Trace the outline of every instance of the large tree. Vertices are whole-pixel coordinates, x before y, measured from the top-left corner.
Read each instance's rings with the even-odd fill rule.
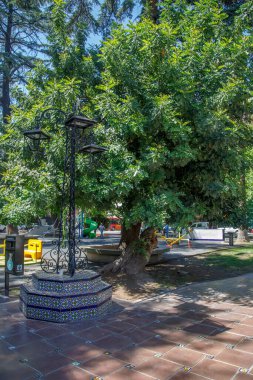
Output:
[[[27,80],[27,85],[25,91],[15,90],[16,103],[13,107],[11,122],[5,127],[6,133],[1,137],[1,147],[5,154],[5,159],[2,163],[1,196],[1,219],[3,223],[21,224],[30,222],[36,218],[50,212],[57,213],[59,209],[64,153],[64,131],[63,126],[64,118],[60,112],[53,110],[46,113],[46,117],[41,120],[43,126],[53,136],[47,151],[47,158],[33,156],[27,149],[22,135],[24,130],[35,128],[42,112],[50,108],[56,108],[71,114],[77,98],[85,97],[88,103],[92,89],[92,85],[97,83],[97,72],[93,68],[92,60],[85,48],[86,28],[85,24],[80,24],[78,30],[69,31],[69,20],[65,10],[65,3],[61,1],[56,1],[54,6],[51,10],[51,14],[48,24],[48,30],[50,37],[47,49],[47,54],[50,59],[50,64],[41,60],[37,61]],[[91,88],[90,92],[86,89]]]
[[[55,12],[56,7],[61,7],[65,17],[65,22],[62,26],[67,34],[71,35],[75,34],[80,46],[84,47],[88,35],[98,33],[102,36],[108,35],[112,24],[115,22],[122,22],[126,17],[130,17],[134,3],[130,0],[108,0],[99,4],[94,0],[35,0],[31,1],[21,0],[0,0],[0,51],[1,55],[0,66],[0,86],[1,88],[0,103],[2,110],[2,118],[4,123],[8,122],[11,112],[11,92],[14,88],[16,84],[23,86],[27,83],[27,74],[36,64],[37,60],[44,60],[51,66],[53,40],[50,40],[51,35],[50,30],[50,19],[52,12]],[[56,50],[59,46],[59,43],[54,41]],[[62,25],[58,25],[59,30]],[[93,11],[95,6],[96,12]]]
[[[41,34],[43,27],[44,16],[41,10],[41,6],[45,1],[38,0],[30,2],[19,0],[0,0],[0,43],[1,59],[0,63],[1,73],[1,86],[2,90],[1,97],[1,101],[3,121],[6,123],[11,112],[10,106],[11,104],[11,87],[16,83],[25,83],[25,72],[34,66],[34,60],[41,49]]]
[[[164,1],[159,25],[145,19],[136,25],[132,24],[127,28],[121,27],[114,31],[112,38],[105,43],[101,57],[104,66],[102,92],[97,98],[99,110],[107,121],[110,144],[110,172],[104,172],[101,181],[109,176],[111,185],[104,197],[114,198],[123,216],[123,240],[126,246],[123,256],[109,268],[115,270],[138,271],[148,260],[147,242],[140,237],[140,228],[142,221],[152,229],[167,215],[194,217],[197,213],[213,219],[222,219],[224,209],[231,200],[238,201],[239,174],[244,149],[253,142],[250,116],[252,112],[251,83],[252,74],[250,58],[252,54],[252,39],[250,13],[250,3],[241,8],[241,13],[232,24],[225,22],[227,15],[215,0],[203,0],[190,7],[187,1]]]

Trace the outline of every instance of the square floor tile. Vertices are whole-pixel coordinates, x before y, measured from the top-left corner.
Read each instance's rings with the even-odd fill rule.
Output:
[[[115,335],[117,334],[108,336],[96,341],[95,344],[95,345],[108,351],[112,351],[113,352],[124,348],[132,344],[132,340],[129,338],[125,336],[121,335]]]
[[[106,325],[106,328],[111,331],[116,331],[114,332],[122,333],[130,330],[135,328],[136,326],[132,324],[125,321],[113,321],[115,322]]]
[[[108,375],[117,370],[124,367],[125,363],[122,361],[108,355],[102,355],[94,359],[88,361],[83,364],[80,365],[80,368],[82,368],[89,372],[90,372],[97,376],[103,376]]]
[[[25,358],[29,359],[35,357],[42,357],[50,352],[54,352],[54,347],[43,341],[34,342],[31,342],[25,345],[21,346],[16,349],[16,352],[20,359],[21,358]]]
[[[207,314],[204,313],[191,311],[190,310],[185,313],[179,315],[181,316],[181,317],[189,319],[194,320],[200,321],[205,319],[207,318]]]
[[[201,335],[209,335],[214,331],[215,331],[217,327],[215,325],[211,326],[200,323],[199,323],[192,325],[188,327],[184,328],[184,332],[185,331]]]
[[[155,378],[148,376],[147,376],[143,374],[132,369],[123,368],[105,377],[104,380],[151,380]]]
[[[177,364],[170,361],[158,358],[153,358],[136,367],[135,370],[142,373],[152,376],[156,379],[162,380],[166,380],[167,379],[178,371],[181,367],[181,366]]]
[[[48,326],[50,327],[46,327],[39,330],[36,330],[35,333],[40,336],[47,339],[47,338],[50,339],[61,336],[62,335],[66,334],[66,330],[60,327],[56,326]]]
[[[215,355],[214,356],[218,354],[226,348],[226,345],[222,343],[215,341],[209,340],[211,339],[207,339],[203,338],[205,339],[197,339],[192,342],[188,345],[187,344],[187,348],[194,350],[199,351],[206,354],[213,355]]]
[[[68,366],[63,367],[60,369],[49,374],[45,377],[45,380],[90,380],[93,376],[93,375],[82,369],[72,365],[68,365]]]
[[[168,378],[171,380],[206,380],[206,377],[203,377],[199,375],[197,375],[191,372],[184,372],[183,370],[179,370],[179,371],[175,376]]]
[[[230,332],[233,333],[246,336],[253,336],[253,326],[250,326],[242,324],[236,324],[231,328]]]
[[[253,316],[253,304],[252,307],[242,306],[236,306],[233,311],[237,313],[243,314],[246,315]]]
[[[146,340],[140,344],[139,345],[139,346],[157,353],[164,353],[168,351],[172,348],[176,346],[175,343],[171,342],[170,342],[167,340],[159,338],[152,338],[147,340]]]
[[[241,324],[248,325],[249,326],[253,326],[253,317],[248,317],[242,321],[241,320]]]
[[[95,341],[100,339],[106,336],[111,335],[111,333],[109,330],[99,327],[92,327],[84,330],[78,331],[75,332],[75,335],[86,340]]]
[[[162,330],[158,329],[157,332],[157,333],[161,335],[161,338],[166,339],[172,342],[179,344],[187,344],[191,342],[197,338],[198,336],[198,334],[189,333],[189,332],[182,330],[172,330],[174,329]]]
[[[239,373],[232,379],[235,380],[253,380],[253,375],[241,373]]]
[[[43,357],[39,356],[37,356],[29,358],[29,360],[27,364],[31,367],[44,374],[44,375],[56,370],[64,366],[71,364],[71,359],[64,356],[56,352],[52,352],[47,354],[43,355]]]
[[[213,316],[203,320],[202,323],[208,325],[213,325],[219,330],[228,330],[233,326],[234,322],[228,319],[222,318],[217,318]]]
[[[211,334],[209,338],[212,340],[226,344],[234,345],[236,344],[244,338],[240,335],[238,335],[228,332],[230,331],[219,332],[221,331],[215,331],[215,332]]]
[[[149,359],[154,357],[154,352],[151,351],[141,347],[136,346],[138,347],[127,347],[126,349],[118,351],[112,354],[112,356],[125,362],[136,366],[139,365],[145,361],[149,360]]]
[[[13,335],[22,334],[28,333],[30,328],[26,323],[19,323],[15,322],[11,323],[8,323],[8,320],[6,320],[3,326],[0,330],[0,335],[6,337],[6,339],[9,337]]]
[[[143,329],[137,328],[134,329],[124,333],[121,335],[129,337],[133,343],[140,343],[154,336],[156,334],[153,332],[147,331]]]
[[[5,339],[10,345],[18,347],[26,344],[30,342],[37,342],[41,341],[42,338],[39,336],[34,334],[27,331],[24,331],[17,334],[13,335],[10,336]]]
[[[229,380],[231,379],[233,375],[235,375],[238,369],[237,367],[227,364],[219,362],[219,361],[211,359],[205,359],[192,368],[191,373],[197,374],[206,377],[216,380]]]
[[[24,365],[16,361],[11,362],[13,363],[8,363],[8,366],[1,364],[1,369],[0,376],[1,380],[17,380],[30,379],[35,378],[36,372],[35,370]]]
[[[165,325],[168,329],[168,327],[172,328],[174,327],[181,328],[185,327],[190,326],[194,323],[196,323],[188,319],[180,317],[170,317],[163,321],[162,320],[162,324],[165,328]]]
[[[72,345],[72,346],[63,350],[62,353],[63,354],[73,360],[80,362],[85,362],[99,356],[103,354],[105,350],[96,346],[93,344],[79,344],[77,343],[76,345]]]
[[[216,360],[222,361],[231,364],[244,368],[250,368],[253,364],[253,354],[251,354],[247,352],[243,352],[236,349],[226,349],[216,356]]]
[[[69,348],[77,344],[84,344],[85,342],[85,341],[82,337],[82,339],[72,334],[64,334],[66,335],[61,335],[61,336],[50,339],[48,337],[48,341],[52,346],[59,347],[62,349]]]
[[[169,360],[185,366],[191,367],[202,359],[204,359],[205,355],[199,352],[194,351],[184,347],[183,348],[177,347],[175,347],[163,355],[163,359]]]
[[[236,346],[236,349],[244,351],[251,353],[253,353],[253,339],[248,339],[246,338],[245,340],[245,338],[239,342]]]
[[[148,318],[136,317],[135,315],[134,317],[126,319],[125,321],[130,324],[138,327],[141,327],[151,323],[153,321],[149,319],[151,318],[146,317]]]
[[[231,322],[235,322],[244,320],[246,317],[245,315],[237,313],[229,312],[225,313],[223,313],[216,315],[216,318],[219,319],[224,319],[228,321],[230,320]]]

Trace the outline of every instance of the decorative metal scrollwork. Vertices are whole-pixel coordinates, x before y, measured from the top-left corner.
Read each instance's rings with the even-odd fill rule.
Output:
[[[44,272],[51,273],[59,273],[60,270],[62,270],[66,273],[69,273],[69,247],[59,247],[59,242],[57,241],[53,242],[54,246],[50,251],[46,252],[42,255],[41,262],[41,267]],[[76,246],[75,249],[75,270],[85,270],[88,265],[88,260],[84,250]]]

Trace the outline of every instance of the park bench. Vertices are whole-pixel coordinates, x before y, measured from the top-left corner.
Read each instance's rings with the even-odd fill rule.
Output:
[[[27,257],[32,257],[33,262],[34,261],[38,261],[36,260],[41,259],[42,253],[42,241],[37,239],[29,239],[27,244],[24,246],[28,248],[24,250],[24,256]]]

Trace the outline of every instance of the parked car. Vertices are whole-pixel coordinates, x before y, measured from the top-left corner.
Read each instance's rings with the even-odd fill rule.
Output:
[[[192,228],[207,229],[209,229],[209,222],[196,222],[192,224],[191,227]]]
[[[225,233],[230,233],[228,232],[237,233],[238,232],[238,228],[230,227],[225,227]]]
[[[236,233],[238,232],[238,228],[230,227],[220,227],[217,229],[224,229],[224,231],[226,234],[232,232],[232,233]]]

